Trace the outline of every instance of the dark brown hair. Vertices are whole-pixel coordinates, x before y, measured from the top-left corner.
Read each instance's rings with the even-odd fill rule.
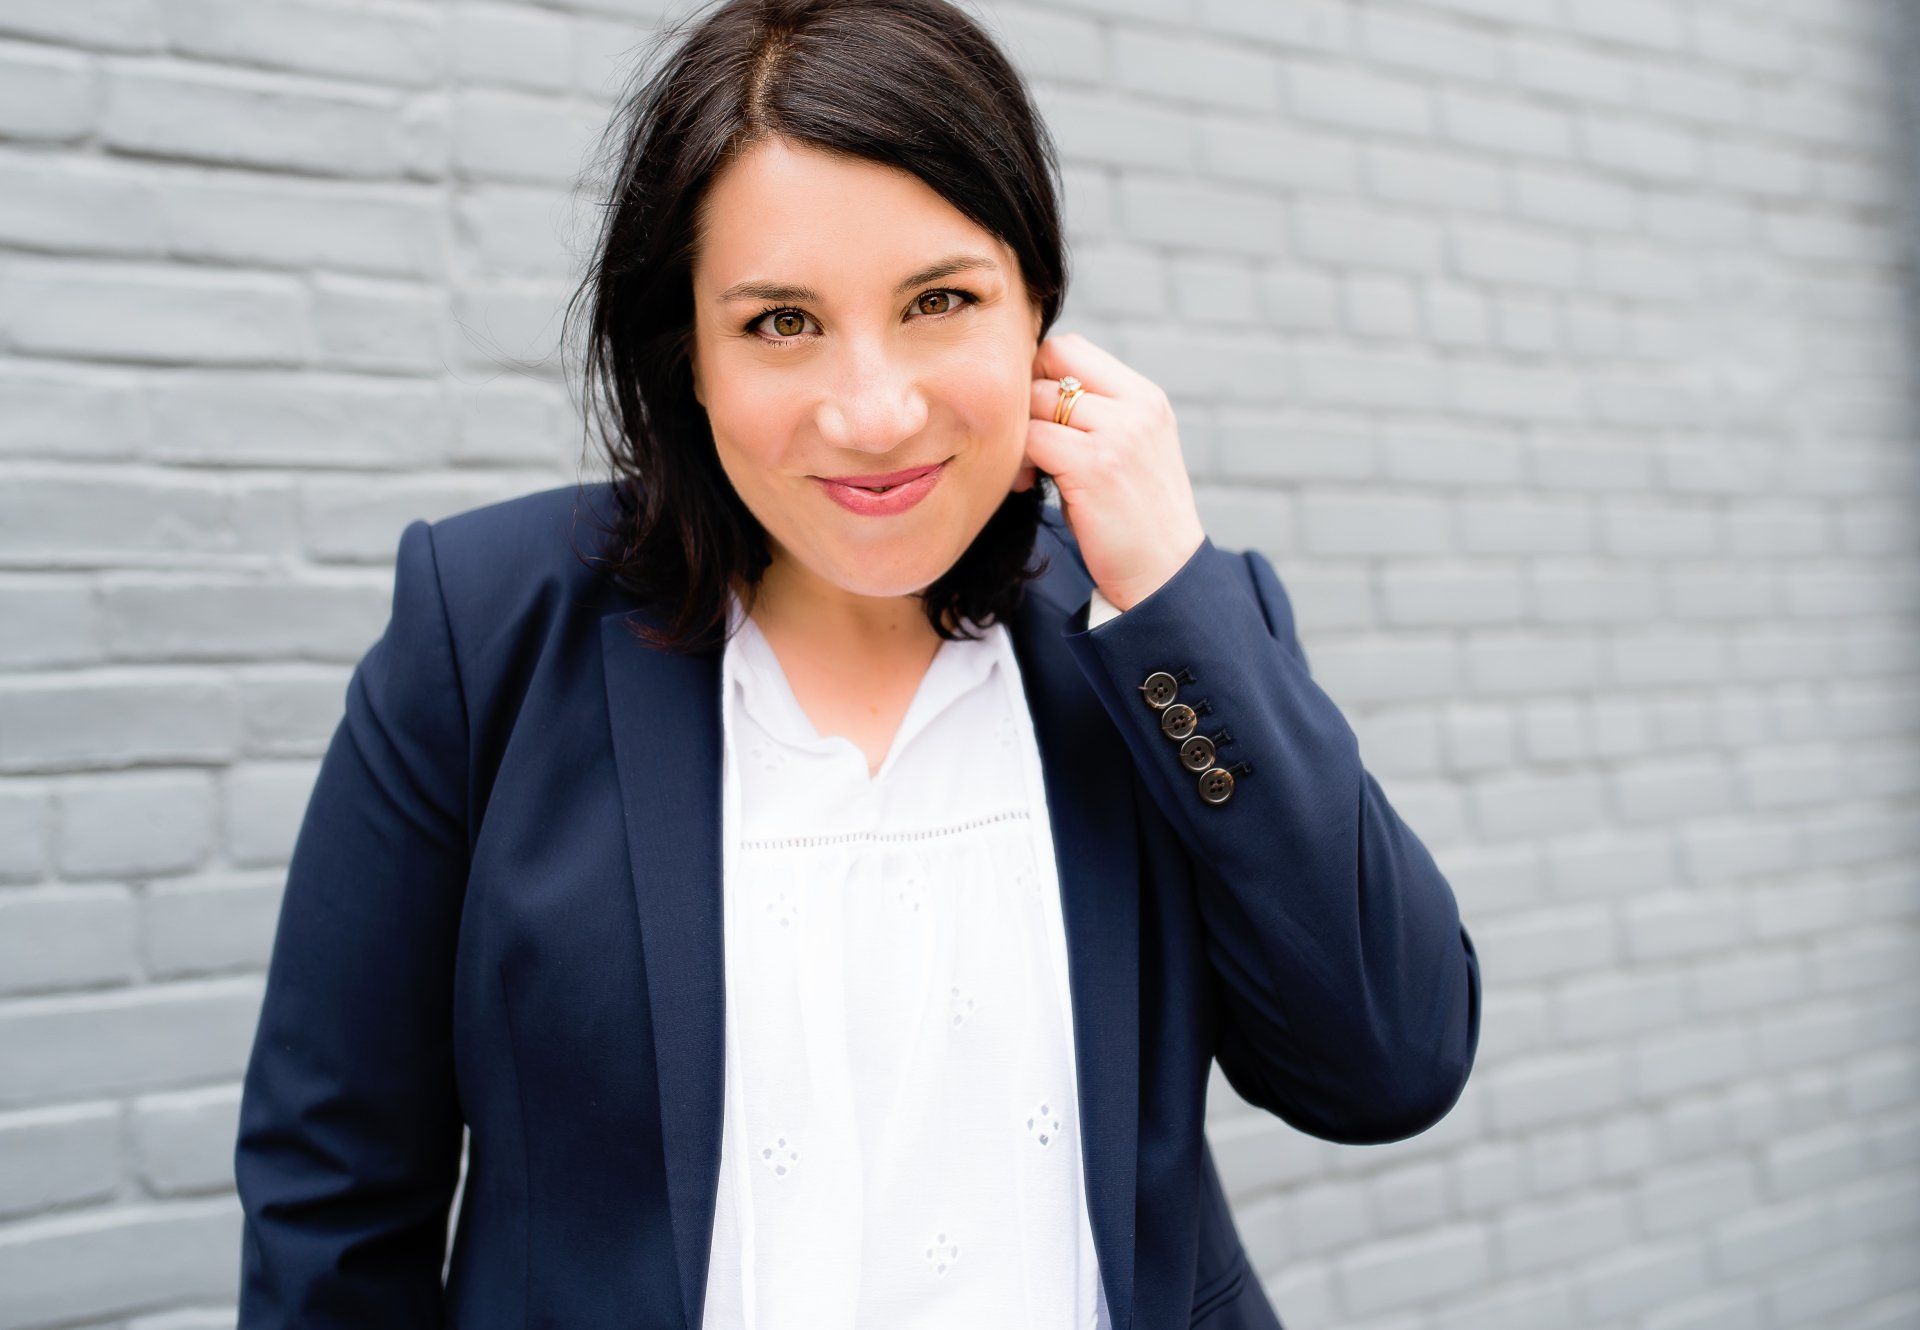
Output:
[[[703,650],[724,639],[727,589],[736,574],[752,589],[770,559],[765,532],[737,495],[718,461],[706,412],[693,396],[690,356],[694,327],[691,274],[698,208],[711,182],[725,165],[758,141],[776,138],[909,171],[1017,254],[1027,294],[1041,312],[1041,337],[1057,319],[1067,283],[1055,148],[1018,73],[980,25],[948,0],[725,0],[650,71],[644,59],[602,142],[612,174],[595,254],[566,314],[585,308],[584,416],[611,469],[613,512],[603,529],[602,571],[623,589],[666,612],[664,633],[628,620],[645,641],[672,649]],[[1032,489],[1011,493],[958,561],[923,593],[928,619],[943,640],[963,636],[944,627],[947,613],[984,624],[1010,613],[1037,569],[1028,569],[1049,479],[1043,471]],[[655,34],[655,55],[698,17],[698,10]]]

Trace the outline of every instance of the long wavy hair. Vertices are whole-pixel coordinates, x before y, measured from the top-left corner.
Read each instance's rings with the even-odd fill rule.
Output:
[[[1040,310],[1043,339],[1061,310],[1067,278],[1056,149],[1018,72],[977,21],[947,0],[726,0],[703,16],[699,9],[659,31],[639,67],[600,144],[610,179],[594,254],[565,314],[570,329],[584,314],[583,417],[611,472],[612,511],[599,520],[601,569],[618,587],[660,611],[664,631],[628,619],[633,632],[649,644],[672,650],[706,650],[725,639],[728,590],[735,576],[755,590],[770,557],[765,533],[720,466],[706,412],[693,395],[691,365],[694,325],[691,274],[698,210],[716,173],[754,144],[773,137],[908,171],[1017,254],[1028,296]],[[943,640],[971,635],[946,628],[947,615],[984,624],[1009,614],[1041,568],[1028,568],[1050,479],[1043,471],[1032,489],[1011,493],[957,562],[921,594],[929,621]]]

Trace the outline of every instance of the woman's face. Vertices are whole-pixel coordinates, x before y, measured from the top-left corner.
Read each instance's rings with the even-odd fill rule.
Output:
[[[759,143],[717,177],[705,201],[703,236],[693,265],[695,394],[707,411],[721,464],[743,502],[766,530],[780,574],[853,594],[898,597],[920,592],[957,562],[1013,488],[1024,459],[1033,365],[1042,316],[1028,298],[1014,253],[919,180],[903,172],[774,139]],[[900,512],[854,512],[846,504],[875,506],[871,497],[823,486],[819,477],[867,477],[943,462],[925,496]]]

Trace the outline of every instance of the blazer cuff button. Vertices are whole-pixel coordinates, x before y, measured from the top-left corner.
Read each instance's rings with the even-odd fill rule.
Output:
[[[1205,735],[1195,734],[1185,740],[1179,750],[1180,761],[1189,770],[1196,773],[1203,772],[1214,765],[1216,754],[1216,747],[1213,739]]]
[[[1174,701],[1178,691],[1177,681],[1171,673],[1164,671],[1155,671],[1149,675],[1139,688],[1147,704],[1155,710],[1163,710]]]
[[[1194,708],[1184,703],[1176,703],[1161,711],[1160,727],[1166,736],[1176,741],[1182,741],[1192,734],[1197,724],[1197,713]]]
[[[1204,801],[1213,805],[1224,804],[1231,796],[1236,782],[1230,770],[1215,766],[1201,773],[1198,782],[1199,793]]]

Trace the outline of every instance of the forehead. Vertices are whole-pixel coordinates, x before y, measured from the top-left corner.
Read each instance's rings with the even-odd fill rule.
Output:
[[[1005,269],[1012,263],[1007,247],[910,172],[770,138],[755,145],[717,174],[701,206],[702,233],[693,261],[694,283],[704,297],[743,281],[803,281],[815,286],[884,284],[890,290],[895,281],[935,259],[962,252],[988,257]]]

